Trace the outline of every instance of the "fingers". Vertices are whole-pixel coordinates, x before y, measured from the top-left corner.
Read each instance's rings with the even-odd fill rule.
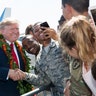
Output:
[[[43,31],[44,37],[46,39],[53,37],[52,36],[51,30],[52,29],[48,28],[47,29]]]
[[[21,71],[23,70],[17,69],[15,71],[16,76],[16,80],[23,80],[25,77],[25,72]],[[17,77],[17,75],[18,75],[18,76]]]
[[[70,96],[70,81],[68,81],[64,90],[64,92],[65,96]]]
[[[19,80],[23,80],[23,79],[25,76],[24,72],[19,69],[15,69],[15,70],[10,69],[9,72],[9,78],[15,81]]]
[[[51,38],[57,41],[58,41],[59,37],[55,30],[51,28],[41,27],[43,29],[42,34],[43,34],[42,38],[46,39]]]

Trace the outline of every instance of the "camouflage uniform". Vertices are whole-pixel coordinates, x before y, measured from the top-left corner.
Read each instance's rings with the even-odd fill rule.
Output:
[[[82,62],[79,60],[74,59],[72,58],[71,60],[70,67],[71,79],[70,80],[71,84],[70,89],[70,96],[92,96],[92,94],[88,87],[85,83],[82,77]]]
[[[38,57],[38,59],[36,65],[37,75],[33,74],[30,74],[26,73],[26,77],[25,79],[29,82],[35,85],[39,85],[38,86],[42,85],[46,85],[51,83],[52,82],[55,86],[55,87],[59,88],[63,88],[64,89],[66,83],[66,79],[68,79],[70,75],[69,68],[68,64],[66,62],[65,64],[64,58],[62,54],[62,51],[60,47],[59,48],[59,44],[53,41],[51,41],[51,42],[47,48],[47,52],[46,53],[43,47],[42,48],[41,54],[39,59]],[[55,96],[64,96],[64,94],[62,94],[54,88],[52,90],[54,94],[52,95]]]

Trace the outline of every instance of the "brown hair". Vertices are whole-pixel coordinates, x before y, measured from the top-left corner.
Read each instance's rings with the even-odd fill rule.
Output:
[[[90,24],[87,20],[85,16],[76,16],[78,17],[74,17],[69,21],[68,21],[62,29],[60,36],[60,38],[61,42],[60,42],[62,47],[64,47],[62,48],[66,47],[71,50],[72,48],[72,47],[76,46],[78,54],[80,58],[80,59],[84,61],[89,60],[89,61],[94,59],[94,51],[96,51],[94,44],[95,44],[95,34]]]

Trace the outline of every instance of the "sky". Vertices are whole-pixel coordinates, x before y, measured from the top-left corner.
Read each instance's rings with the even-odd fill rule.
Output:
[[[56,31],[57,29],[58,21],[60,18],[62,14],[61,4],[61,0],[0,0],[0,13],[1,15],[5,7],[10,7],[11,9],[11,16],[12,18],[16,18],[20,23],[20,34],[24,33],[25,31],[26,26],[30,24],[33,24],[37,22],[42,22],[47,21],[49,23],[50,27],[55,29]],[[90,6],[96,5],[96,0],[90,0]]]
[[[47,21],[49,23],[50,27],[55,29],[56,31],[57,29],[58,21],[60,18],[62,14],[61,4],[61,0],[0,0],[0,14],[2,13],[5,7],[10,7],[11,9],[11,16],[12,18],[16,18],[20,23],[20,33],[24,33],[25,31],[26,26],[30,24],[33,24],[37,22],[42,22]]]
[[[96,6],[96,0],[90,0],[90,5],[88,6]]]

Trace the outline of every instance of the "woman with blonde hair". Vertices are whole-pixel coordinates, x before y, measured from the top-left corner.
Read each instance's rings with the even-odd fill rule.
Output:
[[[70,94],[69,92],[67,95],[64,96],[83,96],[81,95],[88,96],[92,96],[91,93],[95,95],[96,96],[96,92],[93,91],[96,90],[96,86],[95,85],[95,88],[93,83],[95,83],[96,84],[96,82],[92,82],[94,81],[93,77],[91,73],[91,69],[92,65],[95,60],[96,56],[95,57],[96,51],[96,40],[95,40],[96,38],[95,33],[90,24],[86,18],[87,17],[81,16],[76,16],[78,17],[73,17],[71,20],[66,23],[62,30],[60,36],[60,40],[62,41],[60,41],[62,48],[64,48],[65,51],[71,56],[80,61],[81,61],[81,63],[79,66],[78,63],[75,63],[75,65],[72,65],[72,61],[73,61],[75,60],[71,60],[70,67],[71,76],[70,83],[71,84],[69,88],[69,89]],[[91,91],[92,92],[89,92],[90,91],[85,89],[85,85],[87,84]],[[75,85],[79,86],[81,82],[82,86],[78,87],[79,88],[79,92],[74,85]],[[76,73],[76,70],[80,70],[78,71]],[[82,88],[83,90],[81,93]],[[85,91],[86,91],[86,93],[84,93]],[[87,94],[87,90],[88,92]],[[71,95],[68,95],[69,94]]]

